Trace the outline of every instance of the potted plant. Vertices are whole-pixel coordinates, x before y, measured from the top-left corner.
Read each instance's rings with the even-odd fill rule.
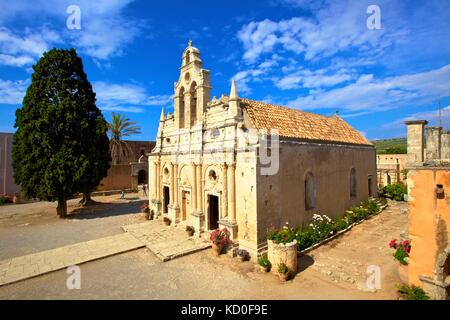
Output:
[[[269,272],[271,268],[271,263],[268,259],[266,255],[265,255],[258,259],[258,264],[262,272]]]
[[[150,209],[148,204],[146,203],[144,204],[140,207],[145,219],[148,220],[150,216]]]
[[[279,277],[282,282],[286,282],[289,276],[289,270],[286,264],[284,263],[280,263],[278,266],[278,273]]]
[[[164,217],[163,220],[163,222],[166,224],[164,225],[170,226],[171,222],[171,221],[168,217]]]
[[[242,262],[249,260],[250,256],[249,252],[243,249],[241,249],[237,251],[237,255]]]
[[[409,256],[411,249],[411,244],[409,240],[404,240],[403,242],[392,239],[389,243],[389,247],[396,250],[393,255],[396,260],[400,262],[398,269],[398,273],[400,278],[403,283],[408,284],[408,272]]]
[[[212,248],[216,256],[220,255],[221,254],[224,247],[230,243],[230,235],[229,231],[225,228],[221,230],[222,229],[218,228],[214,230],[213,230],[210,235],[210,239],[212,243]]]
[[[186,231],[189,237],[192,237],[193,236],[195,231],[194,227],[190,226],[186,226]]]

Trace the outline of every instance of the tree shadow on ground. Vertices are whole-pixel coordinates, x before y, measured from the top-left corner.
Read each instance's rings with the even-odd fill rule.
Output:
[[[125,203],[115,202],[110,202],[106,203],[102,202],[97,202],[94,204],[83,207],[79,207],[74,209],[68,214],[67,219],[93,219],[109,217],[131,214],[141,212],[140,206],[147,202],[145,199],[140,201],[134,201]],[[127,198],[124,200],[131,200],[138,199],[140,198]]]
[[[315,261],[314,260],[311,256],[304,254],[299,254],[298,258],[297,267],[297,273],[301,273],[302,272],[314,264]]]

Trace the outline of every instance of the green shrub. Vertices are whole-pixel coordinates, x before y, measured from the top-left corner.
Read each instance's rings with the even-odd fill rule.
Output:
[[[268,260],[267,255],[265,255],[261,257],[258,260],[258,264],[263,267],[270,268],[271,266],[271,262]]]
[[[346,229],[349,225],[347,219],[343,218],[339,218],[335,220],[334,220],[333,224],[334,230],[337,232]]]
[[[285,274],[289,272],[289,269],[285,263],[280,263],[278,266],[278,272],[281,274]]]
[[[429,298],[422,288],[414,286],[415,285],[410,286],[405,284],[397,286],[397,288],[399,293],[404,296],[409,300],[429,300]]]
[[[293,229],[287,228],[289,229],[284,229],[279,231],[274,237],[273,241],[277,244],[284,244],[289,243],[295,240],[295,232]]]
[[[11,199],[9,197],[5,196],[0,196],[0,205],[9,204],[7,203],[12,203]]]
[[[269,228],[267,232],[267,239],[273,241],[278,244],[283,243],[283,244],[292,242],[293,240],[297,241],[298,250],[304,250],[330,237],[340,231],[345,229],[349,226],[379,212],[379,208],[377,204],[374,200],[370,199],[357,207],[354,207],[347,211],[342,218],[331,219],[325,215],[314,214],[310,224],[297,230],[293,229],[286,225],[281,231],[273,227]]]
[[[394,254],[393,255],[395,259],[399,261],[402,265],[406,265],[408,264],[405,258],[408,258],[408,255],[403,248],[397,248]]]
[[[308,227],[304,229],[303,229],[298,232],[297,233],[296,237],[298,250],[303,250],[315,244],[317,241],[314,236],[314,232],[313,232],[312,228]]]
[[[395,183],[397,184],[393,184],[385,186],[381,191],[381,195],[384,197],[392,199],[398,201],[404,201],[404,197],[407,193],[407,188],[404,184],[400,183]]]

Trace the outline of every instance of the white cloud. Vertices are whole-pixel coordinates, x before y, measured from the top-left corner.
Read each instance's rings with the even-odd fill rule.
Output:
[[[112,84],[100,81],[98,81],[93,83],[93,88],[97,98],[97,103],[102,110],[111,110],[122,111],[127,110],[130,112],[141,112],[144,110],[139,107],[135,107],[136,105],[145,106],[161,106],[170,104],[172,101],[172,95],[148,95],[144,87],[134,84]]]
[[[67,30],[66,25],[67,14],[65,9],[74,2],[70,0],[43,0],[35,1],[31,5],[29,1],[21,0],[8,2],[0,12],[0,23],[6,25],[11,19],[19,17],[29,20],[29,28],[20,31],[15,29],[14,33],[5,27],[0,27],[0,64],[21,67],[27,67],[37,60],[43,53],[56,45],[63,44],[75,47],[81,52],[103,62],[113,57],[122,55],[125,49],[147,26],[145,21],[125,16],[124,9],[135,0],[123,0],[99,1],[81,0],[76,3],[81,9],[81,30]],[[41,20],[44,27],[37,25]],[[51,27],[47,21],[52,21]]]
[[[388,33],[385,29],[375,31],[367,29],[366,22],[367,17],[366,10],[368,5],[366,1],[334,1],[318,10],[314,17],[295,17],[277,22],[267,19],[257,22],[253,21],[242,27],[237,36],[244,46],[244,59],[253,64],[263,53],[270,53],[279,47],[284,50],[303,55],[306,60],[318,59],[332,56],[338,53],[353,50],[366,53],[375,54],[382,51],[393,43],[394,37],[397,41],[405,34],[402,30],[390,28]]]
[[[340,70],[335,73],[331,73],[325,69],[321,69],[313,71],[306,69],[302,69],[295,72],[289,74],[285,76],[278,80],[275,80],[275,85],[279,88],[284,90],[288,89],[309,88],[314,88],[329,87],[334,86],[338,84],[346,82],[352,79],[352,76],[345,71],[347,70]]]
[[[13,105],[22,104],[22,102],[29,84],[29,80],[20,80],[16,81],[6,80],[0,79],[0,104],[8,104]]]
[[[50,48],[51,44],[60,42],[61,40],[58,34],[46,28],[42,28],[38,31],[32,31],[29,29],[25,30],[22,34],[15,33],[4,27],[0,27],[0,64],[22,67],[31,64],[45,52]]]
[[[373,112],[401,107],[405,107],[411,104],[418,105],[434,100],[439,95],[443,96],[448,95],[448,89],[450,86],[450,64],[441,68],[425,72],[397,76],[378,79],[371,74],[366,75],[362,75],[354,82],[343,87],[333,89],[325,92],[321,92],[304,97],[300,97],[288,104],[292,107],[306,109],[337,109],[358,112],[364,111]]]

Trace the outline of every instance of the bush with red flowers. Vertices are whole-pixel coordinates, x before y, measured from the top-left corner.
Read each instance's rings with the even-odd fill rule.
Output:
[[[140,206],[141,211],[145,213],[149,213],[150,211],[149,205],[146,203],[144,203],[144,204]]]
[[[397,239],[392,239],[389,243],[389,247],[396,250],[394,254],[393,255],[395,259],[399,261],[402,265],[408,265],[409,255],[411,251],[411,244],[409,240],[399,241],[395,240]]]
[[[228,228],[224,228],[222,229],[218,228],[214,230],[213,230],[210,235],[210,240],[216,245],[227,245],[229,242],[230,244],[230,232],[226,229]]]

